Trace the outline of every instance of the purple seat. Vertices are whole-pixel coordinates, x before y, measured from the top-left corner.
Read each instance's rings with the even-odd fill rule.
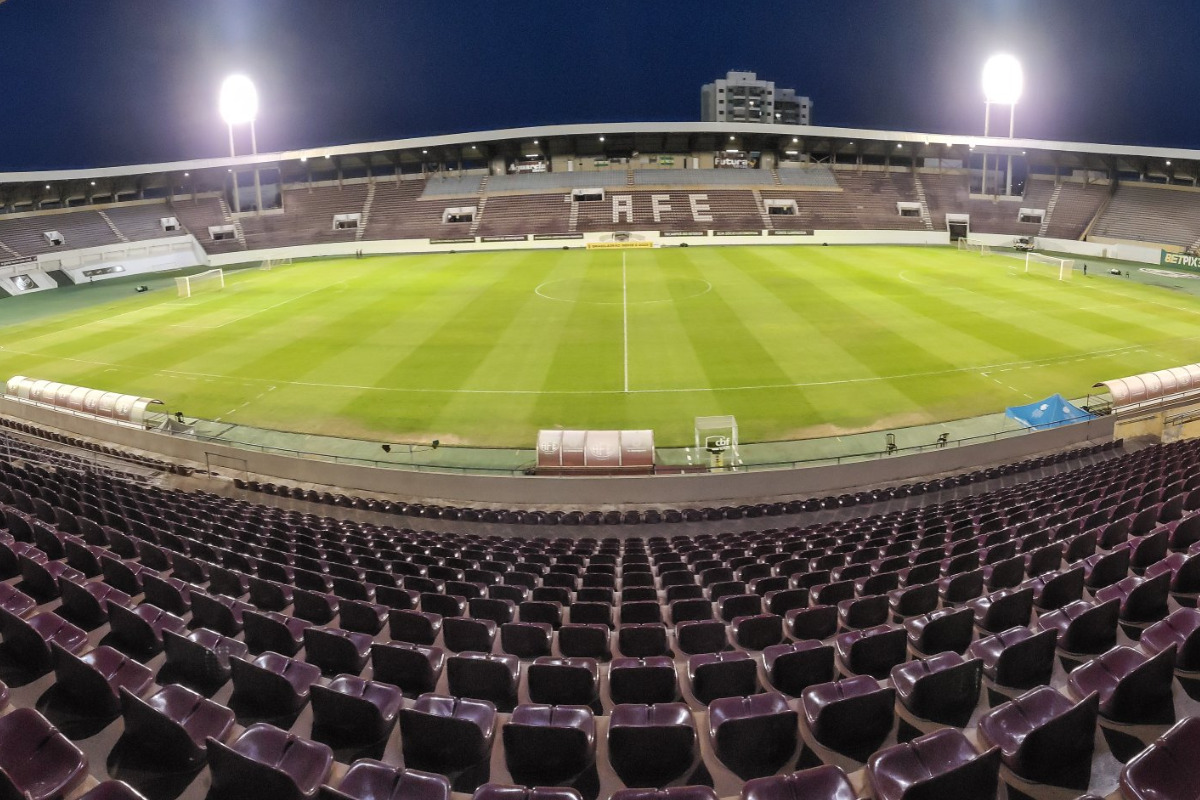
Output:
[[[530,659],[550,655],[553,632],[553,627],[550,623],[521,621],[508,623],[500,626],[501,648],[505,653],[520,658]]]
[[[616,658],[611,662],[609,672],[609,691],[613,702],[617,704],[653,704],[674,702],[679,696],[675,662],[664,655],[644,658]]]
[[[1188,718],[1179,722],[1126,764],[1120,776],[1120,794],[1127,800],[1194,800],[1197,793],[1196,766],[1200,761],[1200,718]]]
[[[432,645],[442,629],[443,619],[441,615],[404,609],[394,609],[389,612],[389,632],[392,639],[422,645]]]
[[[1112,584],[1125,577],[1130,568],[1131,560],[1131,550],[1125,546],[1106,552],[1097,553],[1083,560],[1082,565],[1085,571],[1085,584],[1088,589],[1095,590]]]
[[[258,608],[265,611],[281,612],[294,601],[294,591],[290,583],[274,580],[268,580],[263,577],[250,577],[249,582],[249,594],[250,602]]]
[[[311,687],[320,678],[320,669],[316,666],[268,651],[251,660],[235,657],[230,659],[234,690],[232,699],[240,701],[272,714],[285,714],[297,711],[308,702]]]
[[[980,630],[992,633],[1003,631],[1015,626],[1028,625],[1031,617],[1033,605],[1033,588],[1020,588],[1018,589],[1003,589],[970,601],[966,605],[975,613],[975,624]]]
[[[35,597],[47,600],[60,596],[59,579],[63,578],[75,582],[85,581],[85,576],[80,572],[72,568],[65,562],[48,560],[45,554],[35,548],[18,558],[24,588]]]
[[[1181,672],[1200,672],[1200,611],[1193,608],[1180,608],[1162,620],[1148,627],[1141,636],[1140,645],[1147,653],[1157,654],[1173,645],[1177,648],[1176,669]]]
[[[89,631],[108,621],[107,603],[111,602],[126,607],[130,604],[131,598],[123,592],[102,582],[86,582],[78,583],[62,577],[59,582],[62,601],[58,614]]]
[[[140,663],[129,658],[111,647],[102,646],[81,656],[75,655],[52,643],[57,687],[72,699],[74,705],[92,715],[108,718],[116,716],[120,710],[120,691],[124,689],[137,696],[145,692],[153,682],[153,673]]]
[[[365,600],[351,600],[343,599],[340,604],[339,626],[345,630],[374,636],[381,632],[387,621],[390,610],[388,606],[370,602]]]
[[[890,688],[881,687],[875,679],[866,674],[844,680],[811,686],[802,693],[801,702],[805,723],[813,738],[819,744],[861,763],[886,740],[893,726],[896,691]]]
[[[610,638],[611,630],[609,625],[569,623],[563,625],[558,634],[559,650],[563,656],[573,658],[577,657],[590,658],[600,661],[607,661],[611,659]]]
[[[670,655],[666,626],[660,623],[646,623],[648,624],[620,625],[617,630],[617,646],[623,656],[635,658],[644,658]]]
[[[298,587],[293,590],[293,615],[318,625],[329,624],[340,611],[340,598],[328,592],[311,590]]]
[[[372,637],[366,634],[334,628],[311,627],[304,630],[305,652],[305,661],[318,667],[325,676],[345,673],[357,675],[363,670],[370,656]]]
[[[736,774],[744,780],[773,774],[790,761],[796,750],[798,713],[790,708],[784,696],[777,693],[767,693],[746,697],[719,698],[709,705],[709,731],[717,757]]]
[[[517,692],[521,662],[516,656],[475,652],[468,651],[449,657],[446,663],[449,693],[457,697],[467,697],[488,701],[502,711],[509,711],[517,704]]]
[[[928,655],[950,651],[961,655],[970,644],[973,635],[974,615],[969,608],[946,608],[908,619],[904,624],[909,644],[916,654]]]
[[[1058,634],[1055,628],[1034,633],[1028,627],[1020,626],[978,640],[969,647],[966,654],[968,658],[980,658],[983,662],[983,674],[994,686],[1015,690],[1022,690],[1048,684],[1053,671],[1055,650]]]
[[[791,697],[798,697],[811,685],[830,682],[834,677],[834,648],[814,639],[799,642],[770,646],[764,652],[764,661],[769,681],[775,689]]]
[[[898,665],[891,670],[891,678],[902,706],[915,717],[943,725],[965,728],[978,702],[982,680],[983,662],[980,658],[965,660],[955,652],[950,651]]]
[[[839,625],[842,629],[849,630],[869,628],[884,624],[888,621],[889,608],[887,595],[879,595],[860,597],[841,601],[837,604]]]
[[[0,583],[0,609],[16,617],[23,617],[37,606],[37,601],[30,597],[9,584]],[[64,596],[64,606],[67,601]]]
[[[19,617],[0,609],[0,633],[3,637],[3,647],[7,654],[27,669],[43,674],[50,669],[52,662],[51,646],[57,646],[67,653],[79,653],[87,644],[87,634],[52,612],[43,612],[26,619]]]
[[[162,632],[167,663],[182,675],[207,687],[223,685],[230,678],[231,670],[229,660],[231,656],[246,657],[249,651],[245,643],[201,627],[185,636],[171,631]]]
[[[402,703],[403,693],[394,685],[364,679],[351,675],[339,675],[326,686],[314,683],[311,688],[314,733],[319,731],[330,734],[340,743],[353,742],[375,743],[389,734],[396,721]]]
[[[278,613],[274,611],[246,611],[243,615],[244,637],[245,643],[251,653],[257,654],[266,651],[273,651],[288,656],[294,656],[304,644],[304,631],[313,624],[299,618]]]
[[[100,783],[85,794],[79,797],[78,800],[147,800],[144,796],[122,781],[111,780]]]
[[[210,595],[198,590],[193,590],[190,595],[193,616],[191,624],[194,627],[204,627],[227,636],[235,636],[243,630],[243,613],[248,610],[254,610],[253,606],[229,596],[223,595]]]
[[[1160,561],[1148,567],[1145,574],[1148,579],[1166,573],[1170,575],[1170,583],[1169,590],[1173,598],[1182,605],[1195,608],[1200,597],[1200,552],[1188,552],[1190,554],[1172,553]],[[1200,515],[1194,518],[1200,523]]]
[[[1168,612],[1168,600],[1171,577],[1169,573],[1161,573],[1154,577],[1144,577],[1130,576],[1095,592],[1096,600],[1101,603],[1111,600],[1118,600],[1120,605],[1119,621],[1126,634],[1134,639],[1139,638],[1142,630],[1166,616]]]
[[[888,592],[888,603],[893,619],[897,621],[928,613],[936,608],[939,600],[938,585],[935,581],[918,584],[908,584]]]
[[[182,619],[147,603],[143,603],[132,610],[113,603],[107,603],[112,635],[126,650],[136,655],[147,655],[159,652],[163,647],[163,630],[170,630],[177,633],[183,633],[186,629],[186,625]]]
[[[808,606],[808,593],[806,589],[796,588],[786,588],[767,592],[763,599],[766,612],[782,616],[786,616],[789,611]]]
[[[610,715],[608,729],[609,757],[615,771],[628,786],[662,786],[683,775],[696,759],[697,743],[694,721],[688,707],[680,702],[652,705],[630,704],[617,705]]]
[[[1041,612],[1056,610],[1070,603],[1081,599],[1084,586],[1084,568],[1081,566],[1064,571],[1051,571],[1030,579],[1022,584],[1022,588],[1027,587],[1034,589],[1034,607]]]
[[[579,705],[590,706],[598,700],[599,686],[599,672],[597,663],[594,659],[582,658],[538,657],[528,668],[528,685],[529,697],[533,703],[551,705]]]
[[[443,671],[445,654],[440,647],[424,647],[405,642],[374,643],[371,648],[371,658],[374,678],[397,686],[407,695],[413,697],[433,691]]]
[[[235,719],[232,711],[179,684],[169,684],[144,699],[124,690],[121,691],[121,703],[124,720],[124,739],[140,749],[152,752],[156,758],[162,759],[168,767],[193,768],[205,760],[207,753],[207,738],[226,741],[233,728]]]
[[[948,605],[956,605],[970,601],[980,597],[984,590],[984,572],[981,568],[974,570],[940,578],[937,582],[939,597]]]
[[[100,559],[104,582],[132,596],[142,593],[142,573],[149,573],[156,574],[156,572],[133,560],[125,560],[103,555]]]
[[[997,794],[1000,753],[999,748],[993,748],[982,754],[977,753],[961,731],[951,728],[946,728],[878,752],[869,759],[867,766],[867,778],[877,800],[939,800],[950,797],[960,800],[994,800]]]
[[[743,651],[732,651],[721,653],[708,653],[691,656],[688,661],[688,674],[693,695],[702,703],[707,704],[720,697],[737,697],[755,694],[759,689],[757,677],[757,663],[751,655]]]
[[[1040,784],[1050,784],[1080,791],[1086,790],[1089,783],[1099,702],[1099,694],[1092,694],[1074,704],[1058,691],[1041,685],[991,710],[980,719],[978,729],[982,742],[1000,749],[1003,762],[1014,773],[1024,780]]]
[[[823,605],[818,605],[788,611],[785,616],[786,627],[791,637],[797,640],[824,639],[833,636],[837,629],[837,606]]]
[[[450,697],[430,693],[419,696],[410,708],[402,708],[399,714],[404,761],[409,767],[445,774],[457,772],[489,758],[495,731],[496,709],[490,702]]]
[[[1058,646],[1064,654],[1086,656],[1103,652],[1115,645],[1118,623],[1119,601],[1115,598],[1104,603],[1097,603],[1084,600],[1075,601],[1055,611],[1044,614],[1039,618],[1036,627],[1037,631],[1055,631],[1058,636]]]
[[[741,793],[741,800],[857,800],[857,793],[844,771],[838,767],[829,764],[789,774],[752,779],[744,784]]]
[[[554,786],[541,786],[529,787],[489,783],[479,787],[475,792],[472,800],[583,800],[578,790],[570,787]],[[612,794],[614,798],[623,791],[641,791],[639,790],[622,790]]]
[[[1096,691],[1100,698],[1100,715],[1107,720],[1128,725],[1142,725],[1169,724],[1175,721],[1172,687],[1176,650],[1171,646],[1151,657],[1129,647],[1118,646],[1077,668],[1069,675],[1068,688],[1078,701]]]
[[[88,760],[86,755],[36,711],[26,708],[18,708],[0,718],[0,796],[33,800],[51,800],[65,796],[82,783],[87,778]]]
[[[470,651],[490,652],[495,639],[497,627],[491,620],[474,619],[470,617],[445,617],[443,621],[443,640],[447,649],[453,652]]]
[[[398,768],[370,759],[361,759],[354,762],[347,771],[336,790],[325,789],[321,792],[334,800],[450,800],[451,785],[448,779],[444,776],[413,769]]]
[[[842,670],[850,675],[869,675],[881,681],[888,676],[892,667],[907,659],[907,636],[904,627],[882,625],[874,628],[844,633],[835,637],[834,643]]]
[[[326,745],[310,741],[265,723],[254,723],[228,745],[212,738],[208,739],[208,752],[212,778],[212,790],[220,797],[255,798],[268,797],[289,800],[313,797],[331,772],[333,761],[332,751]]]
[[[151,573],[147,573],[142,576],[143,588],[146,602],[150,603],[171,613],[182,615],[191,610],[191,593],[192,585],[176,577],[164,577]]]
[[[718,653],[729,648],[726,625],[720,620],[712,619],[708,620],[682,621],[676,625],[676,641],[680,649],[684,654],[691,655],[706,653]]]
[[[502,731],[506,763],[514,779],[527,783],[550,784],[565,782],[592,764],[595,757],[595,724],[592,710],[582,706],[555,706],[532,704],[524,704],[516,707]]]

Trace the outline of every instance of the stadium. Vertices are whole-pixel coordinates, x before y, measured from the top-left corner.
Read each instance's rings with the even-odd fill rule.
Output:
[[[125,166],[0,173],[0,797],[34,798],[418,798],[428,800],[1122,799],[1195,798],[1200,779],[1200,365],[1194,364],[1200,302],[1200,150],[842,127],[726,122],[623,122],[532,126]],[[254,123],[257,100],[243,78],[221,100],[228,132]]]

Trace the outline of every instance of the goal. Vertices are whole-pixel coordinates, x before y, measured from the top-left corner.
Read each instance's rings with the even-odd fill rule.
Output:
[[[175,278],[179,297],[190,297],[197,292],[223,289],[225,285],[223,270],[219,269],[215,269],[188,276]]]
[[[987,244],[979,240],[971,239],[963,237],[958,239],[958,249],[964,251],[972,251],[977,252],[981,255],[991,255],[991,247]]]
[[[1071,281],[1074,269],[1074,260],[1054,257],[1032,252],[1025,252],[1025,272],[1054,278],[1061,281]]]
[[[260,264],[260,269],[265,270],[270,270],[276,267],[289,265],[293,262],[291,258],[279,258],[275,259],[265,259]]]

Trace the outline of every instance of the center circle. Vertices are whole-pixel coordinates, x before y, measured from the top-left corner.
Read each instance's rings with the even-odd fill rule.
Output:
[[[548,281],[537,286],[534,291],[539,297],[552,301],[596,305],[642,305],[666,303],[690,299],[704,295],[712,290],[712,283],[698,278],[685,278],[671,279],[648,286],[642,285],[623,288],[619,281],[611,282],[580,281],[568,278]],[[672,289],[679,291],[678,295],[672,295]],[[577,292],[571,297],[572,288]]]

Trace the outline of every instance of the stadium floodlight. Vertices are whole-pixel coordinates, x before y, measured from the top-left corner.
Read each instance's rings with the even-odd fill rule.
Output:
[[[1024,78],[1022,66],[1016,58],[1010,54],[1001,53],[992,56],[985,62],[982,81],[985,98],[985,136],[990,136],[990,111],[993,104],[1009,106],[1010,114],[1009,138],[1013,138],[1015,130],[1015,108],[1024,88]],[[1012,157],[1010,153],[1007,160],[1006,195],[1012,195]],[[988,166],[988,158],[985,152],[981,192],[986,194]]]
[[[1023,90],[1024,78],[1021,63],[1011,54],[997,54],[988,59],[983,69],[983,88],[987,102],[996,104],[1013,105],[1019,100]]]
[[[219,113],[228,126],[231,158],[235,156],[233,129],[235,125],[249,124],[251,133],[252,153],[257,156],[255,122],[259,107],[258,93],[253,81],[245,75],[235,74],[227,77],[222,83],[219,96]],[[256,165],[254,172],[256,199],[256,213],[261,214],[262,208],[262,195],[259,171]],[[233,192],[235,212],[241,211],[237,176],[234,172],[233,185]]]
[[[254,83],[244,75],[236,74],[227,77],[221,85],[219,107],[222,118],[230,126],[251,123],[256,119],[258,108],[258,94]]]

